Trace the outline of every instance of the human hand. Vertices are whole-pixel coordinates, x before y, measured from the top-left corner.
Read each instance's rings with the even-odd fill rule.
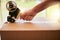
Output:
[[[47,8],[48,6],[49,8],[50,3],[54,3],[58,1],[60,1],[60,0],[45,0],[45,1],[37,5],[31,10],[26,11],[22,14],[20,16],[21,19],[30,21],[31,20],[32,20],[37,13]]]
[[[20,19],[27,20],[27,21],[31,21],[34,17],[36,14],[35,15],[34,11],[30,10],[24,12],[22,12],[24,13],[20,15]]]

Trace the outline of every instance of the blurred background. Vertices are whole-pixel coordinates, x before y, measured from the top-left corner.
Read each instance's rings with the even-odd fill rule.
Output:
[[[58,22],[60,22],[60,3],[56,3],[56,4],[49,7],[41,12],[40,12],[36,15],[32,21],[37,22],[35,21],[46,22],[53,22],[51,23],[55,22],[53,23]],[[11,1],[15,1],[18,7],[21,11],[22,12],[30,9],[31,8],[32,8],[43,1],[44,0],[13,0]],[[6,8],[6,3],[11,0],[0,0],[0,26],[5,22],[6,22],[8,14],[9,14],[7,9]]]

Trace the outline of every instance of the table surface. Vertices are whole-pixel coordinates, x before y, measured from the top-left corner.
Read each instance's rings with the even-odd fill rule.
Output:
[[[7,23],[3,24],[2,29],[1,27],[0,31],[23,31],[28,30],[26,31],[31,30],[60,30],[60,25],[56,23],[35,23],[29,22],[25,22],[23,23]]]

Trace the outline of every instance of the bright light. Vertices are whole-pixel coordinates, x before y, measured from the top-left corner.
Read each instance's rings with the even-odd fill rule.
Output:
[[[59,10],[60,12],[59,5],[60,4],[56,4],[52,6],[47,9],[47,16],[50,21],[57,22],[60,16]]]

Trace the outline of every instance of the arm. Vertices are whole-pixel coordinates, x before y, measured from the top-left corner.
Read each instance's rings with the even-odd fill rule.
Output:
[[[59,2],[60,0],[47,0],[45,1],[44,1],[41,3],[35,6],[32,10],[34,14],[39,12],[47,8],[56,2]]]
[[[53,5],[50,3],[53,3],[60,2],[60,0],[46,0],[41,3],[37,5],[31,9],[25,12],[23,13],[25,14],[20,15],[20,18],[24,20],[32,20],[35,15],[39,12],[40,12],[45,9],[49,7],[51,5],[49,4]]]

